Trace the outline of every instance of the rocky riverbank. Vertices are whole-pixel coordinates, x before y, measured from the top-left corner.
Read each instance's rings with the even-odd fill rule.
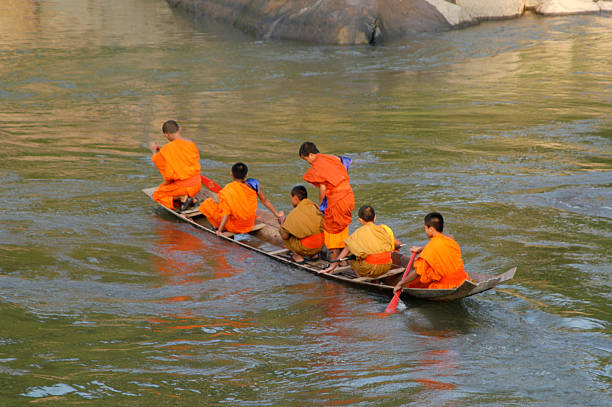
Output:
[[[410,0],[167,0],[172,7],[180,8],[198,16],[206,16],[231,25],[262,39],[281,39],[340,44],[375,44],[382,41],[405,37],[415,33],[443,31],[473,25],[484,20],[516,18],[530,11],[544,16],[612,12],[612,0]]]

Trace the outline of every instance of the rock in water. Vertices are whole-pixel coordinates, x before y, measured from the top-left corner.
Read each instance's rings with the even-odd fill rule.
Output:
[[[206,16],[231,25],[262,39],[282,39],[337,44],[375,44],[385,40],[401,39],[417,33],[443,31],[475,24],[482,20],[515,18],[521,16],[526,8],[545,15],[555,15],[585,13],[598,13],[612,10],[612,1],[571,0],[295,0],[166,0],[171,6],[183,9],[198,16]]]
[[[452,26],[442,14],[426,0],[262,0],[166,0],[173,7],[177,7],[199,16],[207,16],[232,25],[259,38],[266,39],[284,39],[339,44],[373,44],[383,40],[396,38],[415,33],[449,30]]]

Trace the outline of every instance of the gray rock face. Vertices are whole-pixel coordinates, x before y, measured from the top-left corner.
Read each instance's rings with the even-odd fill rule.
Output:
[[[572,0],[166,0],[173,7],[180,8],[199,16],[206,16],[231,25],[262,39],[283,39],[336,44],[375,44],[382,41],[405,37],[415,33],[443,31],[475,24],[482,20],[514,18],[522,15],[525,9],[533,10],[544,15],[554,15],[584,13],[598,13],[611,10],[612,1]]]
[[[350,44],[369,44],[414,33],[449,30],[451,26],[438,10],[425,0],[166,0],[171,6],[182,8],[197,15],[205,15],[234,26],[259,38],[300,40],[321,43]]]

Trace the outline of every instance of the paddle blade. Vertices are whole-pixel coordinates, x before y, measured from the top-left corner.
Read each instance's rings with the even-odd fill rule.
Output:
[[[399,301],[400,295],[400,291],[397,291],[385,310],[385,313],[391,313],[395,312]]]
[[[201,181],[203,185],[211,191],[215,193],[217,193],[222,189],[217,183],[203,175],[201,175]]]

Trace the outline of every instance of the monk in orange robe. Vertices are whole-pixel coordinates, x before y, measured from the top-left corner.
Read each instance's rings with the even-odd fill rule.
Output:
[[[381,276],[391,269],[392,265],[392,252],[402,244],[395,239],[393,232],[387,225],[375,225],[376,217],[374,207],[367,205],[360,207],[358,214],[361,226],[350,235],[345,241],[346,247],[341,250],[339,257],[343,258],[350,254],[356,257],[354,260],[349,260],[349,264],[359,277],[366,277],[375,278]],[[321,271],[323,273],[331,273],[338,267],[338,263],[332,263],[329,267]]]
[[[290,197],[292,205],[294,208],[285,218],[281,219],[281,224],[279,232],[287,248],[293,252],[292,257],[295,262],[304,262],[304,256],[315,256],[320,252],[324,245],[323,222],[323,215],[320,211],[318,205],[308,199],[306,187],[298,185],[291,190]]]
[[[231,173],[234,180],[225,186],[218,194],[218,202],[211,198],[206,199],[200,206],[199,210],[215,228],[217,228],[216,234],[220,235],[225,231],[233,233],[247,233],[253,229],[257,215],[257,198],[279,219],[284,216],[284,212],[277,212],[272,204],[263,193],[259,185],[259,181],[252,178],[247,179],[248,169],[247,165],[240,161],[232,166]]]
[[[325,244],[330,253],[330,260],[338,258],[340,250],[346,246],[344,241],[349,235],[349,228],[352,218],[352,211],[354,207],[354,196],[347,169],[350,164],[350,160],[344,157],[339,157],[320,153],[315,144],[310,142],[304,142],[299,149],[299,156],[311,165],[308,171],[304,174],[303,179],[319,188],[319,202],[321,209],[324,213],[324,228]]]
[[[175,200],[180,202],[179,207],[184,210],[188,201],[201,190],[200,161],[199,151],[192,141],[185,139],[181,136],[181,128],[176,121],[170,120],[163,123],[162,130],[169,142],[160,149],[155,142],[150,143],[150,147],[153,154],[152,159],[165,181],[153,193],[153,199],[168,208],[175,209]]]
[[[425,232],[430,240],[425,247],[412,247],[411,251],[420,254],[414,263],[414,268],[393,289],[398,292],[404,285],[409,288],[452,289],[460,286],[469,278],[462,260],[460,247],[454,239],[442,233],[444,224],[442,215],[436,212],[432,212],[425,216]]]

